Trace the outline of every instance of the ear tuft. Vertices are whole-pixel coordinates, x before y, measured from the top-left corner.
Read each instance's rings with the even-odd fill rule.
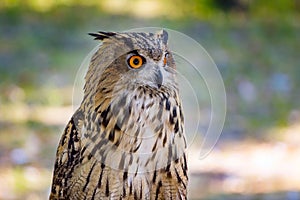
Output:
[[[87,33],[95,38],[93,39],[96,40],[101,40],[101,41],[105,39],[113,36],[117,34],[114,32],[106,32],[100,31],[97,33]]]
[[[162,39],[164,45],[165,44],[166,45],[168,41],[168,35],[167,31],[163,30],[162,30],[158,32],[157,31],[157,35]]]

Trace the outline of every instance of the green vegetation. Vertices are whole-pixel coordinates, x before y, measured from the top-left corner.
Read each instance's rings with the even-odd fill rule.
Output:
[[[251,2],[239,0],[224,1],[216,0],[178,1],[170,7],[179,15],[166,15],[162,13],[157,13],[151,18],[147,15],[126,12],[128,6],[135,9],[134,5],[141,1],[128,0],[123,13],[117,10],[118,5],[111,5],[105,1],[100,3],[95,1],[54,1],[44,2],[32,0],[24,1],[11,1],[7,0],[1,9],[0,16],[1,27],[0,68],[1,89],[2,93],[1,102],[8,102],[7,91],[13,84],[25,91],[25,102],[41,104],[70,104],[70,99],[65,98],[61,99],[56,98],[52,101],[48,96],[58,96],[56,88],[72,85],[77,70],[85,56],[96,44],[87,36],[87,32],[99,30],[124,30],[136,27],[149,26],[156,26],[165,27],[181,31],[194,38],[204,46],[216,62],[223,76],[229,97],[228,117],[229,123],[232,115],[238,115],[245,123],[246,132],[253,133],[253,128],[288,124],[289,115],[299,107],[299,93],[296,86],[300,84],[299,71],[296,65],[299,61],[298,50],[300,42],[299,31],[299,4],[294,1],[255,1]],[[247,97],[239,95],[239,86],[242,91],[243,83],[249,84],[254,90],[253,97]],[[172,2],[165,0],[163,4],[167,13]],[[160,6],[156,10],[160,11]]]

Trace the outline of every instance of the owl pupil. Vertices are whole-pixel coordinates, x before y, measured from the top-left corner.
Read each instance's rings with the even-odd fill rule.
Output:
[[[133,61],[134,64],[137,65],[138,65],[140,61],[138,60],[140,59],[135,58]]]

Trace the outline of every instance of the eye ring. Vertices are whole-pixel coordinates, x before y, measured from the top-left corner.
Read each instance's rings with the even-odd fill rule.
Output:
[[[127,61],[129,66],[134,69],[138,69],[138,68],[142,67],[145,62],[145,58],[139,55],[131,55],[133,56],[129,57]]]

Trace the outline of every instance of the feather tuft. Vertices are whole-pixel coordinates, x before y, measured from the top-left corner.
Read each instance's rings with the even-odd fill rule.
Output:
[[[108,32],[98,31],[98,33],[87,33],[95,38],[93,39],[96,40],[101,40],[101,41],[105,39],[113,36],[117,34],[114,32]]]

